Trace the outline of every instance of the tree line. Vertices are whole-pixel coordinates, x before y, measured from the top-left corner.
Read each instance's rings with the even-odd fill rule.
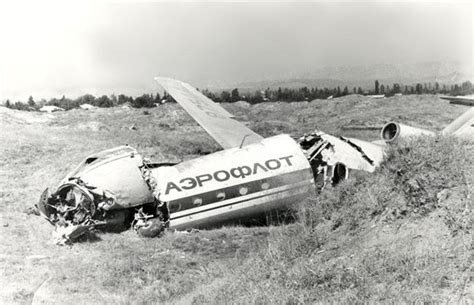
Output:
[[[340,97],[351,94],[370,95],[379,95],[392,96],[398,94],[427,94],[462,95],[474,94],[474,89],[473,85],[469,80],[461,84],[447,85],[442,85],[437,82],[433,83],[419,83],[412,85],[404,85],[396,83],[391,85],[383,84],[376,80],[372,89],[368,90],[364,90],[360,87],[354,87],[350,90],[346,85],[342,90],[340,86],[333,88],[312,88],[304,87],[296,89],[285,88],[258,90],[252,93],[240,94],[237,88],[230,91],[213,92],[207,89],[203,90],[202,93],[217,103],[230,103],[240,101],[245,101],[251,104],[256,104],[264,102],[274,102],[279,101],[284,102],[305,101],[317,99],[324,99]],[[175,102],[173,98],[165,92],[161,97],[159,93],[144,94],[138,97],[134,97],[121,94],[117,96],[113,94],[109,96],[105,95],[97,97],[90,94],[86,94],[74,99],[71,99],[64,96],[60,98],[52,98],[48,100],[43,99],[36,102],[31,95],[26,103],[20,101],[13,103],[7,100],[5,106],[9,108],[22,110],[33,111],[37,110],[45,105],[50,105],[60,107],[66,110],[77,108],[83,104],[89,104],[98,107],[113,107],[126,104],[136,108],[149,107],[154,107],[166,102]]]
[[[460,86],[459,84],[449,85],[442,85],[437,82],[433,83],[419,83],[412,85],[406,85],[395,83],[391,85],[383,84],[376,80],[372,89],[368,90],[364,90],[360,87],[349,89],[346,85],[343,89],[339,86],[332,88],[313,88],[303,87],[296,89],[282,88],[261,90],[241,95],[237,88],[230,91],[222,91],[219,95],[208,90],[203,90],[202,93],[211,99],[219,103],[229,103],[243,100],[253,104],[264,102],[273,102],[277,101],[288,102],[334,98],[351,94],[368,95],[384,95],[388,97],[398,94],[402,94],[406,95],[413,94],[430,94],[459,95],[466,95],[474,93],[473,84],[469,81],[463,82]]]
[[[165,102],[174,102],[171,96],[165,92],[166,93],[162,96],[158,93],[144,94],[138,97],[134,97],[121,94],[117,96],[113,94],[109,96],[105,95],[97,97],[91,94],[86,94],[74,99],[68,98],[64,96],[60,98],[52,98],[48,100],[43,99],[39,101],[35,101],[31,95],[26,103],[20,101],[12,103],[8,100],[6,101],[5,106],[13,109],[33,111],[38,110],[43,106],[56,106],[68,110],[76,108],[83,104],[89,104],[93,106],[105,108],[118,106],[126,104],[130,105],[131,107],[140,108],[145,107],[149,108]]]

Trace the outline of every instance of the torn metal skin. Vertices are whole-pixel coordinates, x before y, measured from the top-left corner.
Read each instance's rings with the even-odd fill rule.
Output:
[[[166,204],[160,201],[156,183],[150,173],[150,167],[161,166],[143,160],[136,150],[127,146],[122,146],[87,157],[79,166],[66,176],[52,194],[48,188],[43,192],[37,205],[40,214],[56,227],[53,233],[53,242],[57,244],[64,244],[75,240],[87,232],[95,228],[106,230],[119,230],[130,225],[143,236],[157,236],[167,225],[167,220],[168,213]]]
[[[384,151],[379,145],[361,140],[332,136],[320,131],[316,131],[308,135],[305,135],[298,139],[298,142],[309,161],[313,172],[316,188],[320,190],[329,184],[334,185],[348,178],[349,170],[360,170],[373,172],[384,158]]]
[[[316,189],[320,191],[329,184],[331,185],[335,185],[341,181],[348,178],[348,171],[344,164],[336,162],[331,162],[331,160],[328,156],[334,152],[334,145],[327,139],[323,139],[323,134],[317,131],[307,135],[305,135],[297,140],[310,163],[313,173]]]

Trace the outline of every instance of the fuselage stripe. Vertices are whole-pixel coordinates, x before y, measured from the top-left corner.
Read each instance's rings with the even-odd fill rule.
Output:
[[[292,186],[286,187],[284,186],[279,188],[276,190],[271,190],[259,192],[262,195],[252,194],[253,195],[243,197],[241,200],[234,200],[230,199],[223,202],[219,205],[212,205],[207,209],[202,209],[198,210],[194,209],[190,209],[189,213],[186,214],[182,213],[175,213],[176,216],[171,215],[170,219],[173,220],[206,212],[226,207],[248,201],[253,200],[259,199],[265,197],[283,193],[286,192],[293,192],[296,190],[302,190],[310,188],[313,184],[313,180],[311,179],[306,181],[291,185]]]
[[[215,190],[205,192],[173,200],[168,203],[170,214],[183,212],[183,211],[200,207],[207,205],[226,201],[248,195],[259,193],[263,191],[269,191],[283,186],[313,179],[312,173],[310,169],[304,169],[296,171],[266,178],[243,183]]]

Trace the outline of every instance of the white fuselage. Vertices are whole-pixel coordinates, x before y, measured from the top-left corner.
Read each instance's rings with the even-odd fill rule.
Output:
[[[237,218],[241,219],[263,212],[286,207],[301,200],[314,191],[314,180],[310,164],[298,144],[289,135],[278,135],[241,148],[234,148],[221,151],[205,156],[180,163],[174,166],[156,168],[151,171],[157,182],[161,201],[167,202],[170,212],[170,228],[182,229],[184,228],[205,226]]]

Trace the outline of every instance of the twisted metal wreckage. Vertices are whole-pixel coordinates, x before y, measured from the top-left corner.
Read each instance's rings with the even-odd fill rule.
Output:
[[[401,138],[419,135],[433,135],[433,132],[392,122],[385,125],[381,133],[382,141],[369,142],[342,137],[334,137],[318,130],[295,141],[288,135],[282,134],[265,139],[234,119],[232,115],[188,84],[173,79],[155,78],[159,83],[220,145],[225,150],[179,163],[153,163],[145,159],[132,147],[122,146],[90,155],[62,180],[52,194],[47,188],[42,194],[37,207],[40,212],[55,228],[55,242],[59,244],[74,240],[92,228],[122,228],[128,224],[141,235],[147,237],[157,237],[165,228],[180,229],[207,227],[237,219],[244,220],[271,211],[285,209],[328,184],[336,184],[348,177],[349,170],[360,170],[373,172],[383,159],[386,143],[392,143]],[[472,126],[474,122],[474,107],[445,128],[441,133],[445,135],[472,136]]]

